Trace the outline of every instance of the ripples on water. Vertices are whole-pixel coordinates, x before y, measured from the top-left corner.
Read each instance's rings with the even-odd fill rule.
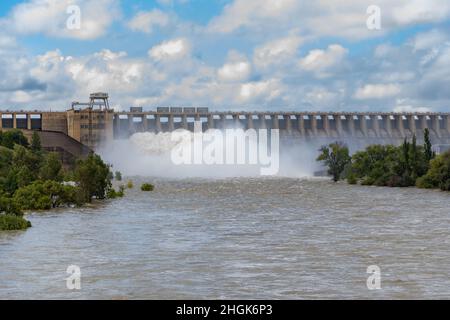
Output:
[[[326,180],[279,179],[177,180],[157,180],[155,193],[143,193],[136,189],[122,199],[80,209],[67,209],[29,215],[34,227],[27,232],[0,233],[0,298],[54,299],[58,298],[83,299],[219,299],[398,298],[450,298],[450,237],[450,194],[436,191],[350,186],[344,183],[336,185]],[[73,292],[66,289],[66,267],[77,264],[82,270],[82,291]],[[379,265],[382,273],[382,291],[369,291],[366,286],[368,265]]]

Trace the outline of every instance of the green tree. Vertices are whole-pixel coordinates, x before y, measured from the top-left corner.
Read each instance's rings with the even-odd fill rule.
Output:
[[[427,127],[424,131],[424,147],[425,157],[427,160],[428,161],[432,160],[435,156],[435,154],[432,150],[432,144],[430,138],[430,133],[428,128]]]
[[[116,171],[115,174],[115,180],[118,181],[122,181],[122,175],[120,171]]]
[[[74,173],[75,179],[83,195],[83,199],[87,202],[91,202],[93,197],[100,199],[105,199],[107,193],[111,187],[111,178],[110,166],[104,163],[102,159],[97,155],[92,153],[84,160],[79,160],[77,163],[76,168]]]
[[[426,175],[418,179],[417,186],[423,188],[438,188],[444,191],[450,191],[450,151],[448,151],[432,159],[430,164],[430,168]]]
[[[52,180],[61,182],[63,178],[62,171],[62,166],[59,154],[55,153],[48,153],[45,157],[45,158],[41,167],[39,176],[43,180]]]
[[[10,149],[13,149],[16,144],[21,146],[28,147],[28,141],[21,130],[14,129],[2,133],[1,136],[1,145]]]
[[[42,151],[41,140],[39,134],[35,131],[34,130],[31,140],[31,150],[36,153]]]
[[[333,178],[335,182],[339,181],[344,170],[351,160],[348,147],[338,141],[327,146],[323,146],[320,150],[321,153],[317,159],[317,161],[323,162],[328,168],[328,172]]]

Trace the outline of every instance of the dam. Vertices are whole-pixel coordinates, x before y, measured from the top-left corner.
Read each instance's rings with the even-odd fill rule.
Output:
[[[71,145],[63,150],[77,158],[90,150],[96,150],[109,142],[119,139],[127,139],[135,133],[144,132],[162,133],[179,129],[194,130],[194,124],[197,120],[202,123],[202,130],[234,128],[249,129],[278,129],[283,140],[293,143],[297,140],[314,142],[320,144],[336,141],[349,142],[358,146],[373,144],[398,144],[416,134],[419,144],[423,140],[423,130],[428,127],[433,145],[450,145],[450,113],[396,113],[374,112],[237,112],[211,111],[207,108],[197,108],[159,107],[151,111],[146,111],[141,107],[132,107],[127,111],[116,111],[110,108],[107,93],[92,93],[88,103],[74,102],[69,110],[60,112],[42,111],[0,111],[0,130],[20,129],[26,132],[39,131],[46,149],[64,149],[64,145]]]

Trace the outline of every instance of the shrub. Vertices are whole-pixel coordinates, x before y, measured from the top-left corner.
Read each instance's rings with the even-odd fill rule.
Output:
[[[335,182],[339,181],[348,164],[350,163],[351,159],[349,155],[349,151],[348,147],[343,144],[339,142],[330,144],[329,146],[323,146],[320,150],[321,153],[317,159],[317,161],[323,162],[328,168],[328,172],[333,178]]]
[[[430,168],[426,175],[418,179],[417,186],[421,188],[438,188],[444,191],[450,191],[450,151],[442,154],[431,160],[430,164]]]
[[[116,171],[115,174],[115,180],[118,181],[122,181],[122,175],[120,171]]]
[[[4,214],[0,214],[0,231],[24,230],[30,227],[32,227],[31,223],[22,217],[14,215]]]
[[[127,188],[129,189],[133,189],[134,187],[133,181],[131,180],[129,180],[127,184]]]
[[[141,186],[141,190],[147,192],[152,191],[154,190],[154,186],[152,184],[146,183]]]

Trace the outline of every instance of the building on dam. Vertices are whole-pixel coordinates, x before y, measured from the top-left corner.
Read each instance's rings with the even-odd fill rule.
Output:
[[[279,129],[281,138],[290,141],[313,141],[319,144],[338,140],[362,146],[374,143],[387,143],[398,144],[415,134],[420,142],[425,128],[429,129],[433,143],[444,147],[450,145],[450,113],[432,113],[332,112],[221,112],[211,111],[207,108],[192,108],[160,107],[152,111],[145,111],[140,107],[133,107],[126,111],[116,111],[110,108],[108,93],[92,93],[87,103],[73,102],[70,109],[62,112],[40,111],[0,111],[0,130],[21,129],[29,136],[35,131],[39,132],[43,145],[46,149],[62,152],[68,157],[72,156],[77,157],[94,150],[115,139],[125,139],[138,132],[170,132],[177,129],[194,130],[194,121],[201,121],[203,130],[232,128],[253,129]]]

